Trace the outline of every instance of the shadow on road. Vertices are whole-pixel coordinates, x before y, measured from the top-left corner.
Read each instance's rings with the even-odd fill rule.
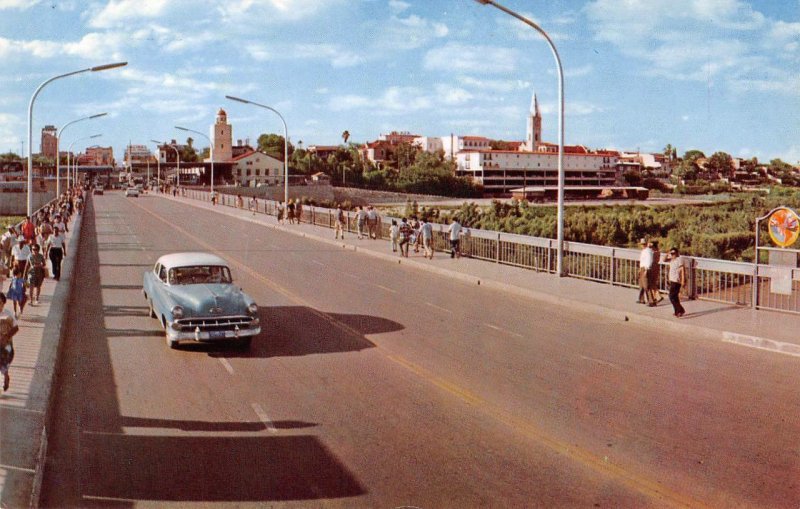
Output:
[[[84,503],[93,499],[103,506],[108,500],[191,501],[221,502],[226,501],[272,501],[309,500],[358,496],[364,493],[364,489],[315,436],[206,437],[186,436],[135,436],[119,434],[87,434],[82,437],[82,455],[80,459],[85,487],[83,494]],[[169,461],[154,462],[152,458],[169,458]]]
[[[253,339],[250,350],[225,349],[224,357],[253,357],[257,358],[302,356],[316,354],[355,352],[374,347],[374,343],[364,336],[401,330],[405,327],[394,321],[374,316],[325,313],[304,306],[286,306],[284,307],[266,307],[259,310],[262,329],[261,335]],[[224,355],[216,346],[188,345],[192,348],[213,350],[212,356]]]
[[[133,507],[139,502],[254,502],[266,505],[273,501],[300,501],[357,496],[367,492],[354,476],[317,437],[305,434],[275,434],[284,431],[316,427],[316,423],[288,420],[274,422],[268,430],[262,422],[224,422],[167,419],[169,402],[155,401],[149,417],[123,416],[118,395],[125,392],[126,385],[146,383],[141,380],[118,379],[113,368],[110,347],[115,337],[139,338],[164,335],[160,329],[144,330],[136,328],[105,329],[105,316],[139,316],[143,308],[132,301],[127,305],[104,306],[99,259],[120,256],[107,252],[127,249],[147,253],[123,244],[107,244],[97,237],[94,201],[89,199],[81,233],[81,254],[74,273],[81,292],[69,308],[62,348],[56,402],[40,505],[44,507]],[[362,334],[398,329],[399,325],[378,318],[326,316],[309,309],[300,307],[261,310],[264,333],[254,341],[250,356],[306,355],[312,353],[354,351],[374,346]],[[164,350],[164,355],[173,354],[163,342],[148,343]],[[138,265],[111,263],[110,267],[129,266],[139,274]],[[334,326],[338,319],[352,326]],[[231,433],[254,433],[232,437]]]

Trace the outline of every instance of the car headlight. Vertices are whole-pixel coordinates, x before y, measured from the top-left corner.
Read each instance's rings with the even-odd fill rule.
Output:
[[[170,310],[172,314],[175,319],[179,319],[183,317],[184,315],[184,310],[181,306],[177,305]]]
[[[248,307],[248,313],[252,315],[256,315],[258,311],[258,307],[257,304],[253,303],[251,303]]]

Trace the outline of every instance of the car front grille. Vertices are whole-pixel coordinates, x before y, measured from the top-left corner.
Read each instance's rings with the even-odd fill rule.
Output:
[[[199,327],[200,332],[215,331],[224,331],[249,328],[254,318],[247,316],[222,316],[220,317],[195,317],[180,319],[175,322],[179,327],[181,331],[195,332]]]

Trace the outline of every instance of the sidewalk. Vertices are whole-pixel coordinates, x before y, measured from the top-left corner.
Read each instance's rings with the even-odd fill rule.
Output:
[[[656,307],[652,308],[637,303],[638,290],[574,278],[563,277],[470,258],[451,259],[449,253],[437,252],[432,260],[425,259],[422,254],[410,253],[410,258],[401,258],[390,249],[388,240],[358,240],[355,234],[349,234],[345,240],[334,240],[334,230],[309,224],[279,225],[274,217],[221,205],[213,206],[209,203],[186,198],[161,195],[152,195],[182,202],[266,226],[397,263],[406,264],[474,284],[488,287],[549,303],[601,314],[627,322],[637,323],[683,335],[690,339],[707,339],[721,341],[800,357],[800,338],[797,333],[800,328],[800,315],[761,310],[701,300],[682,301],[688,313],[680,319],[673,317],[672,307],[667,298]]]
[[[67,234],[67,255],[62,265],[62,275],[60,283],[48,277],[41,287],[40,305],[33,306],[28,302],[22,315],[18,319],[20,330],[14,338],[15,357],[10,369],[11,383],[8,391],[0,393],[0,508],[22,508],[36,505],[42,477],[47,443],[47,428],[52,399],[52,387],[54,380],[63,320],[69,301],[72,273],[78,250],[77,238],[80,234],[79,219],[74,219],[69,226],[70,230]],[[2,283],[2,291],[7,291],[8,279]],[[6,305],[6,309],[14,309],[10,300]]]

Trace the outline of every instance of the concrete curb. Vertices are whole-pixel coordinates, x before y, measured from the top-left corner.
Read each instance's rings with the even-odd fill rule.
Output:
[[[65,332],[64,320],[73,296],[73,274],[77,266],[80,250],[80,242],[84,210],[82,214],[76,217],[72,225],[70,241],[67,246],[68,255],[62,263],[62,273],[53,295],[51,305],[43,331],[41,347],[37,361],[37,382],[32,389],[31,396],[46,401],[43,425],[37,457],[30,502],[30,508],[38,508],[49,441],[49,434],[48,430],[52,428],[56,393],[53,389],[59,375],[59,364]]]
[[[231,207],[219,205],[209,208],[214,212],[238,219],[249,221],[262,226],[364,254],[374,257],[420,269],[464,282],[502,291],[546,303],[565,307],[582,312],[587,312],[627,322],[665,329],[688,338],[698,338],[729,343],[789,355],[800,357],[800,346],[775,340],[770,338],[742,334],[634,312],[629,312],[525,288],[489,279],[485,279],[440,267],[435,267],[409,259],[398,259],[398,256],[348,245],[334,239],[329,239],[288,228],[279,224],[268,224],[255,218],[265,214],[252,217],[244,217],[226,210]],[[174,198],[169,196],[155,195],[199,208],[210,209],[190,198]]]

